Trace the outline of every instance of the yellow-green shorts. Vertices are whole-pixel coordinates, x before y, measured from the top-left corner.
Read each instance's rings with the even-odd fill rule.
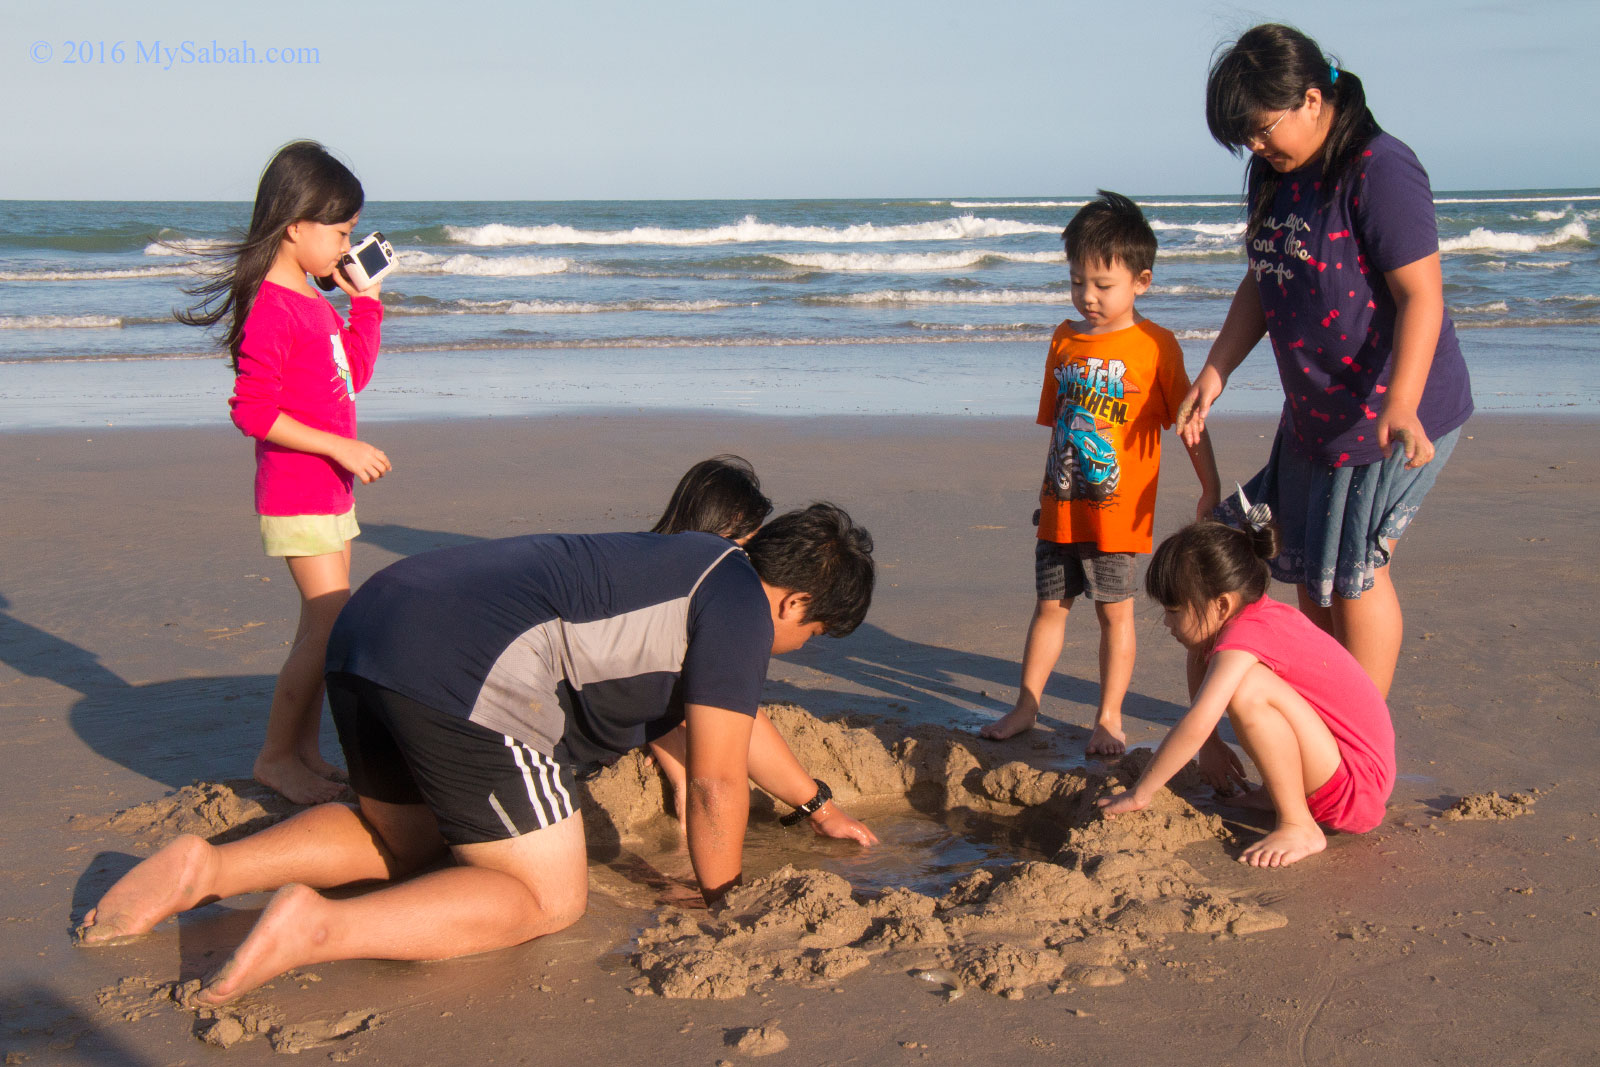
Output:
[[[300,557],[321,555],[342,551],[347,543],[360,534],[353,506],[348,512],[336,515],[259,516],[261,533],[265,554],[274,557]]]

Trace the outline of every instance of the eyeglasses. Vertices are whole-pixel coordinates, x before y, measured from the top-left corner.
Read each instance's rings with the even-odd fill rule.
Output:
[[[1246,137],[1245,142],[1246,147],[1264,146],[1276,128],[1293,109],[1285,109],[1280,116],[1270,124]]]

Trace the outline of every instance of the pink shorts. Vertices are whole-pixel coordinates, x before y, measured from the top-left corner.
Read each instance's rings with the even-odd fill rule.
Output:
[[[1374,798],[1374,789],[1364,788],[1350,770],[1346,760],[1341,759],[1339,766],[1326,782],[1307,797],[1307,804],[1314,821],[1335,830],[1354,833],[1364,833],[1376,828],[1382,822],[1386,797]]]

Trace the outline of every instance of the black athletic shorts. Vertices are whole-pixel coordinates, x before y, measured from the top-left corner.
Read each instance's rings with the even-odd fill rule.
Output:
[[[452,845],[505,840],[559,823],[575,813],[573,769],[506,735],[430,707],[357,676],[335,671],[326,678],[330,707],[349,770],[351,786],[358,795],[393,804],[426,804],[437,818],[442,835]]]

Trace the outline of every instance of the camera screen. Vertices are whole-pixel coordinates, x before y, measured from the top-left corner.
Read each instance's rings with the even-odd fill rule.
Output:
[[[370,279],[387,266],[388,260],[379,244],[374,243],[362,249],[357,257],[359,263]]]

